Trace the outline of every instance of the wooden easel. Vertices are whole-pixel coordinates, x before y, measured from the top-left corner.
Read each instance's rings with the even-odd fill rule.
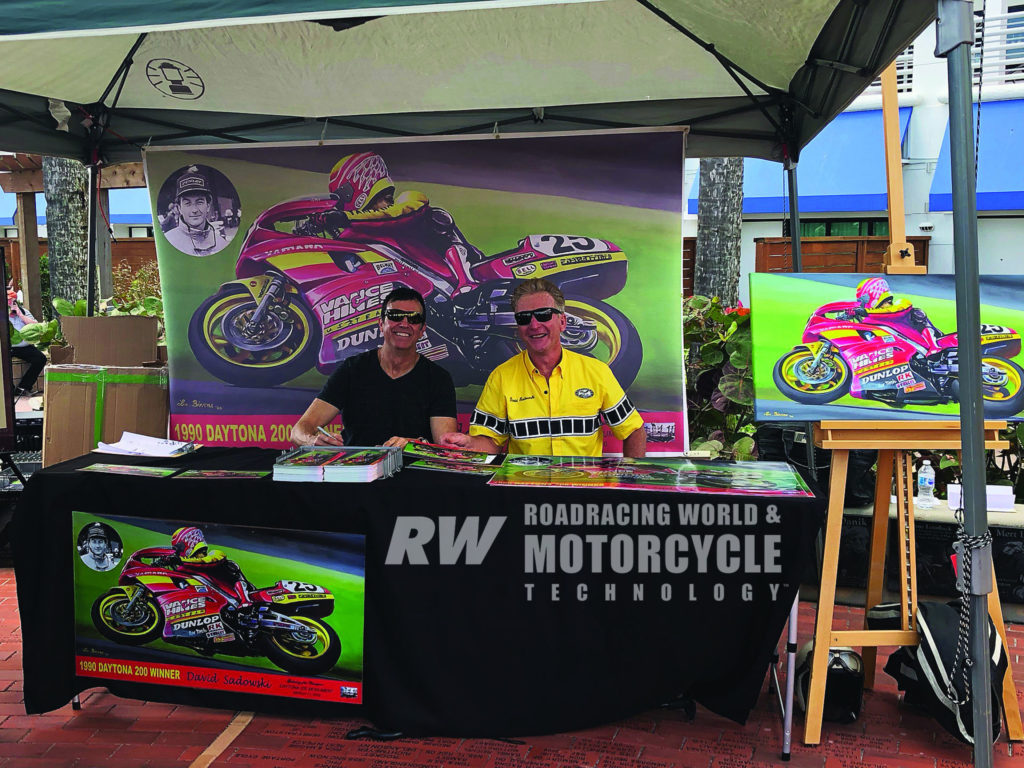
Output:
[[[915,618],[917,603],[916,568],[913,500],[913,463],[909,450],[961,450],[960,426],[958,421],[823,421],[815,427],[814,443],[819,447],[832,450],[832,456],[822,573],[819,591],[804,737],[805,744],[816,744],[820,741],[829,648],[839,646],[862,647],[866,688],[873,689],[877,646],[917,645],[918,639]],[[899,534],[899,557],[901,630],[860,630],[838,631],[832,628],[849,451],[855,449],[879,450],[865,611],[880,602],[883,590],[885,556],[888,532],[891,487],[895,468],[897,519]],[[1007,669],[1002,695],[1010,741],[1024,741],[1024,733],[1011,669]],[[985,426],[985,449],[1007,448],[1008,442],[999,440],[998,431],[1007,427],[1005,422],[986,421]],[[994,587],[988,598],[990,615],[1006,647],[1006,636],[998,594]]]

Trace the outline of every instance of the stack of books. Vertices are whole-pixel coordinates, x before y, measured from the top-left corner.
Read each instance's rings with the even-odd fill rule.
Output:
[[[401,449],[380,447],[351,447],[319,446],[315,447],[299,447],[285,452],[276,460],[273,471],[273,479],[288,482],[370,482],[379,478],[390,477],[402,467]]]

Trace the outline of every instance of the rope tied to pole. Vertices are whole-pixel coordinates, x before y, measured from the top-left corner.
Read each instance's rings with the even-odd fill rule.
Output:
[[[952,702],[959,706],[968,703],[971,699],[971,669],[975,663],[970,653],[970,599],[972,579],[972,551],[991,547],[992,539],[991,531],[987,530],[981,535],[968,535],[964,523],[963,494],[954,516],[958,525],[953,548],[957,556],[957,574],[956,587],[960,595],[960,602],[956,649],[953,666],[947,684],[947,694]],[[962,699],[956,687],[956,678],[959,671],[964,694]]]

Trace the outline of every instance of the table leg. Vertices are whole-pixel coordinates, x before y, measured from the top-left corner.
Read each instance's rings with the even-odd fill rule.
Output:
[[[881,602],[884,587],[885,563],[889,522],[889,511],[893,472],[894,455],[892,450],[880,450],[878,454],[875,496],[871,529],[871,540],[869,558],[869,567],[865,603],[865,628],[867,611]],[[877,647],[863,647],[862,652],[865,678],[864,685],[866,689],[873,689],[874,685],[877,653]]]
[[[787,627],[786,664],[786,680],[784,714],[784,723],[783,746],[781,757],[782,761],[788,761],[791,755],[792,733],[792,726],[794,707],[795,673],[798,633],[799,589],[791,607]]]

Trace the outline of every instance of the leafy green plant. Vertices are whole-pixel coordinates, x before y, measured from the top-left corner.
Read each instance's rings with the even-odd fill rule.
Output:
[[[754,393],[751,362],[750,310],[745,308],[723,308],[718,297],[693,296],[685,300],[683,310],[687,403],[691,450],[709,450],[712,456],[738,460],[750,460],[757,456],[753,437]]]
[[[1016,500],[1024,503],[1024,466],[1021,461],[1024,456],[1024,423],[1017,423],[1000,432],[1000,438],[1009,442],[1009,449],[999,451],[991,450],[986,451],[985,481],[987,485],[1009,485],[1013,487]],[[961,483],[961,467],[960,456],[957,452],[943,451],[941,452],[917,452],[916,457],[918,466],[922,458],[929,458],[936,469],[936,495],[940,498],[947,498],[948,483]]]
[[[162,341],[164,334],[164,313],[158,269],[155,263],[147,263],[136,270],[123,260],[113,270],[114,295],[100,302],[100,311],[111,316],[129,315],[157,317],[158,321],[158,338]]]

